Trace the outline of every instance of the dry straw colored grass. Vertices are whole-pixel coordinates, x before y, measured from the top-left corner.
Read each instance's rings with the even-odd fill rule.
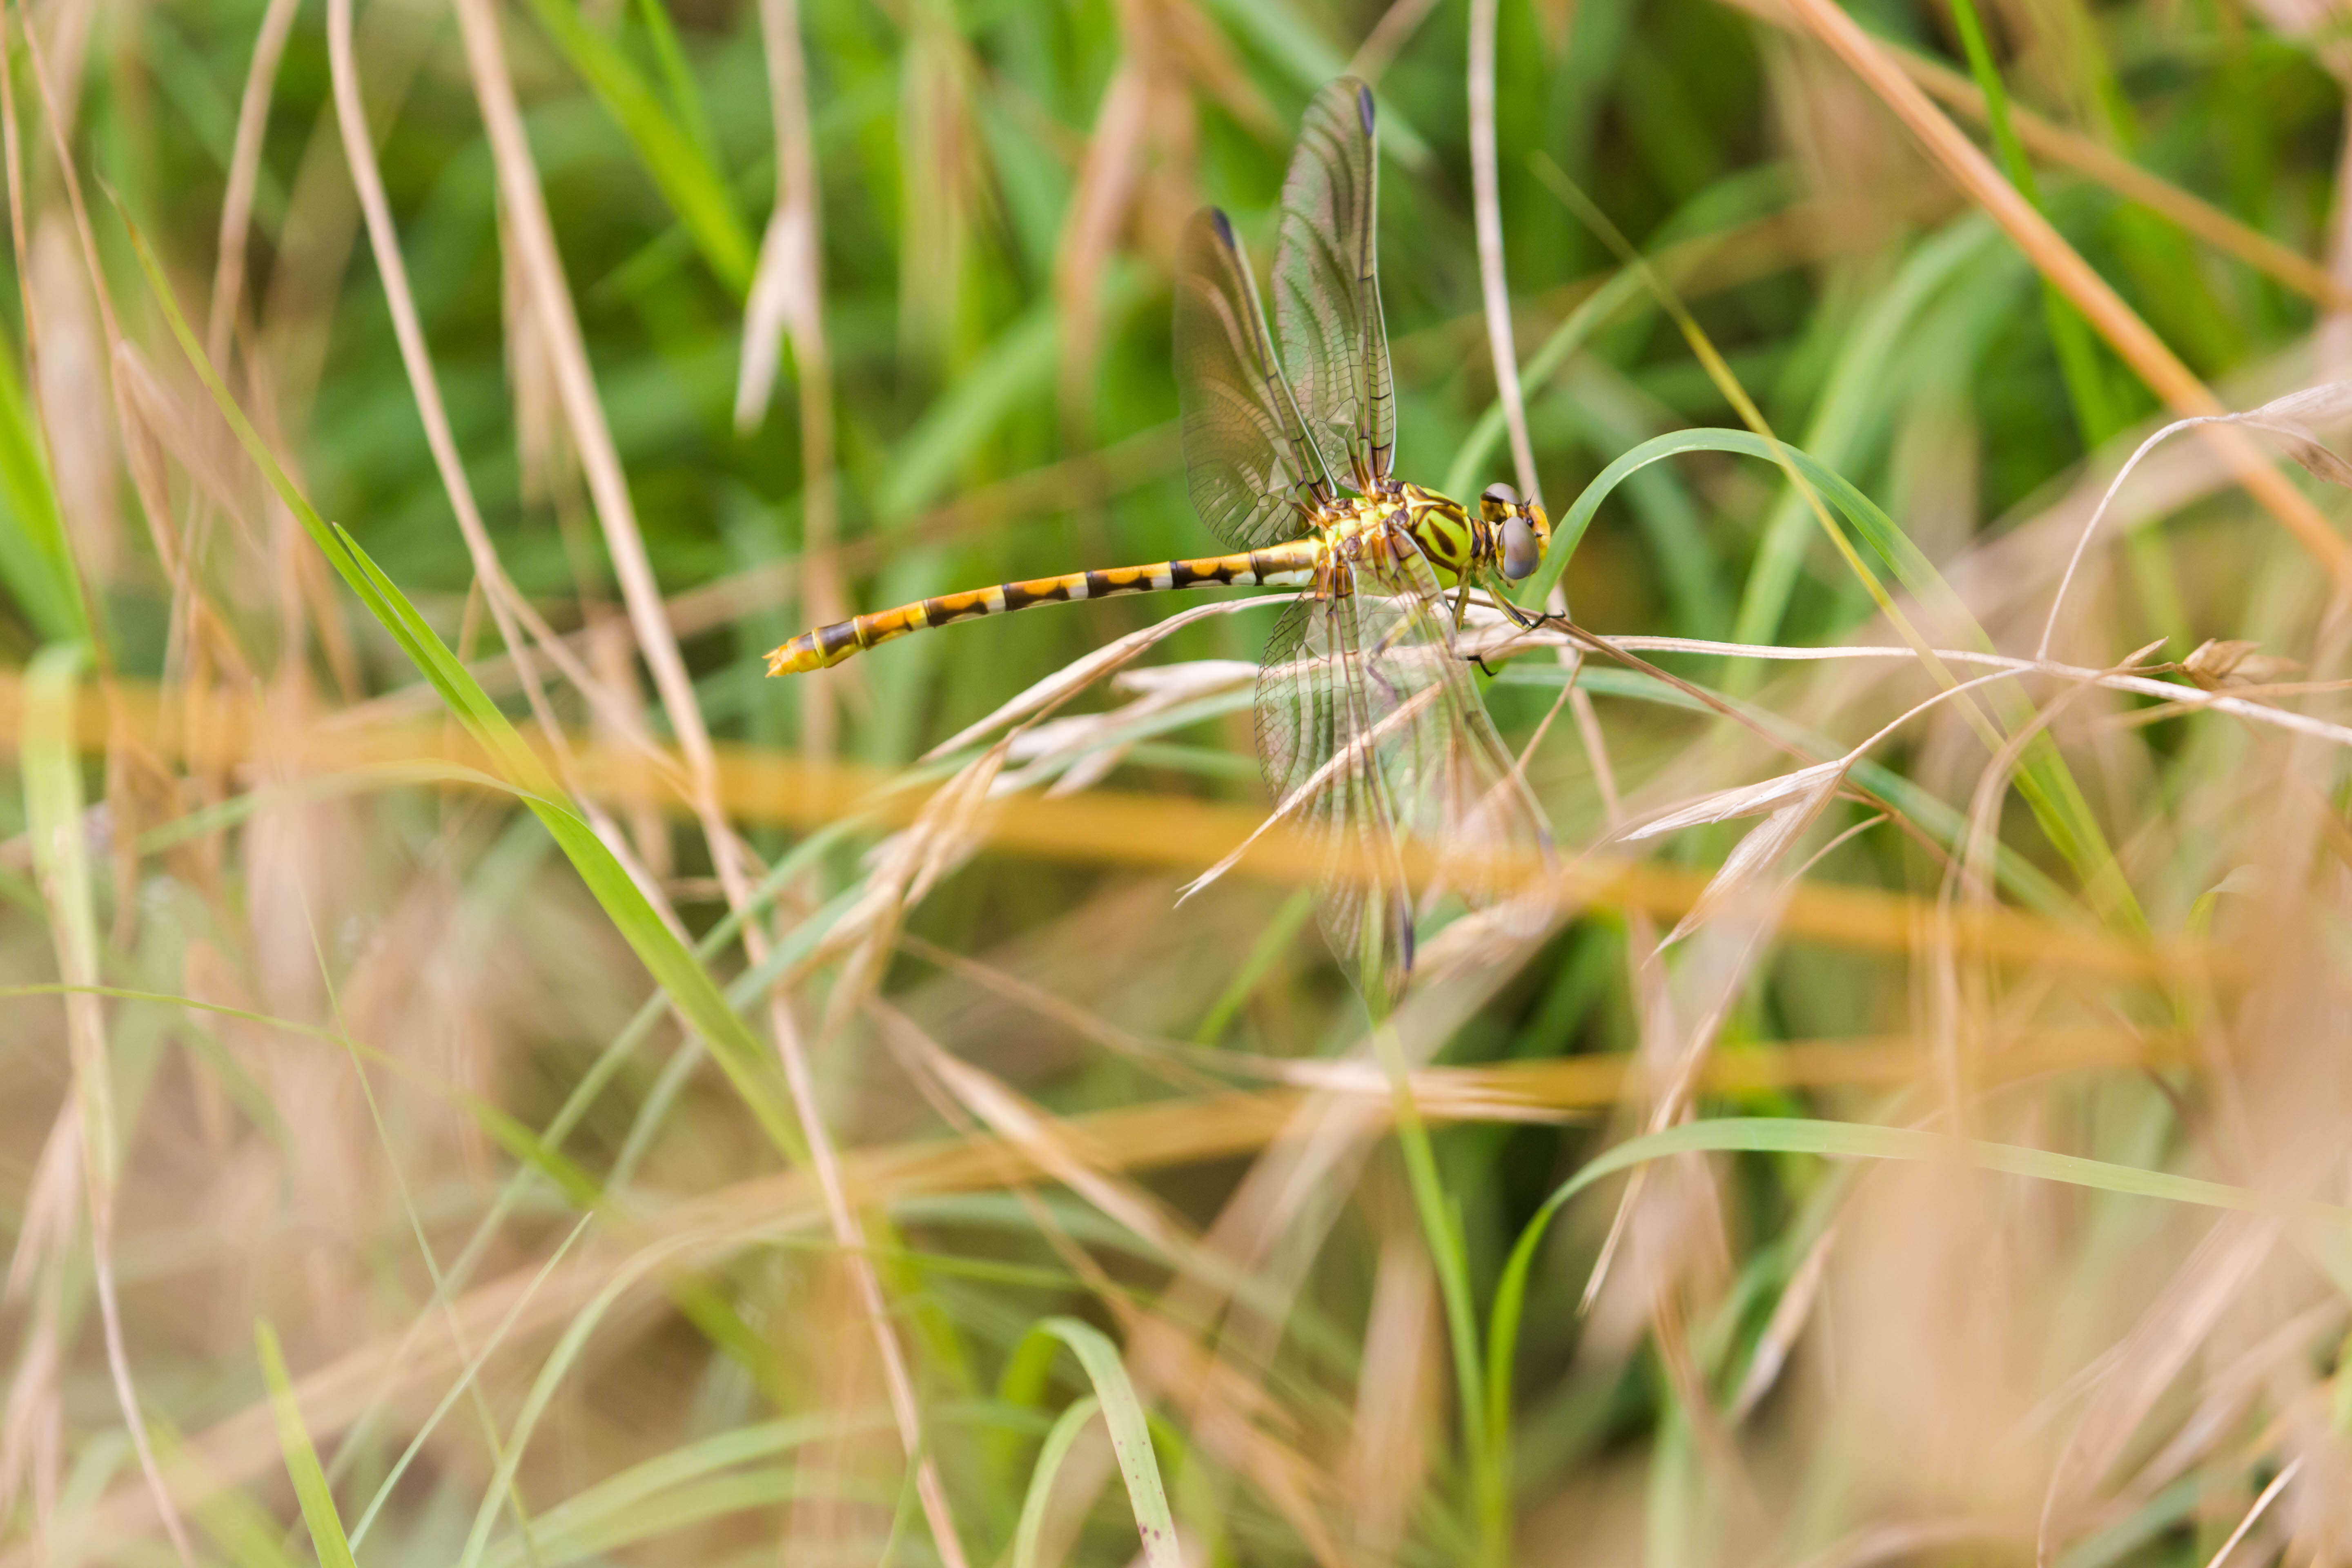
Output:
[[[16,304],[0,314],[0,726],[17,780],[0,824],[0,1563],[1488,1563],[2319,1565],[2352,1555],[2347,931],[2352,931],[2352,555],[2344,527],[2352,64],[2326,6],[1662,0],[1153,0],[1038,7],[941,0],[150,6],[53,0],[0,14],[0,118]],[[1537,635],[1472,607],[1486,701],[1556,828],[1555,858],[1404,858],[1538,901],[1540,930],[1465,917],[1424,933],[1415,985],[1369,1015],[1316,930],[1318,847],[1258,794],[1249,701],[1268,604],[1095,604],[954,627],[789,683],[760,680],[755,652],[814,619],[1006,576],[1203,552],[1172,422],[1167,277],[1184,214],[1220,201],[1261,256],[1299,106],[1343,66],[1377,82],[1384,119],[1383,266],[1407,478],[1541,494],[1560,526]]]

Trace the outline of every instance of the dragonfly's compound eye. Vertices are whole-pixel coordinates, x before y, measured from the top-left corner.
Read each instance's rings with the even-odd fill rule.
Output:
[[[1518,498],[1514,489],[1507,483],[1497,482],[1489,486],[1481,495],[1481,512],[1488,521],[1499,522],[1519,509]]]
[[[1504,522],[1501,531],[1502,553],[1501,570],[1507,579],[1516,582],[1526,578],[1535,571],[1543,555],[1543,547],[1530,521],[1523,514],[1514,514]]]

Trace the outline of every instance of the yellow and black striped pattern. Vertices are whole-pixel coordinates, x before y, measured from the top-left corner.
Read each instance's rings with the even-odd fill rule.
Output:
[[[1222,585],[1307,585],[1315,583],[1330,545],[1320,534],[1242,553],[1068,574],[943,595],[821,626],[792,639],[767,654],[768,675],[790,675],[835,665],[858,653],[912,632],[970,618],[1011,612],[1037,605],[1158,591]]]

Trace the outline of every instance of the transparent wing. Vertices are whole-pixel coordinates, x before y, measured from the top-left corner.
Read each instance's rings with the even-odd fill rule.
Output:
[[[1356,616],[1349,599],[1302,598],[1286,615],[1270,640],[1257,686],[1256,718],[1261,764],[1276,807],[1308,843],[1320,922],[1342,967],[1360,991],[1395,997],[1411,972],[1414,939],[1412,905],[1362,688]]]
[[[1258,743],[1268,787],[1292,826],[1310,839],[1321,921],[1341,963],[1360,988],[1397,993],[1411,970],[1417,926],[1456,906],[1485,913],[1509,934],[1533,934],[1549,919],[1543,873],[1552,858],[1549,832],[1445,636],[1442,590],[1417,553],[1397,566],[1357,573],[1351,592],[1294,605],[1269,645],[1257,694]]]
[[[1452,901],[1487,915],[1496,928],[1511,935],[1533,935],[1549,921],[1553,847],[1548,823],[1499,735],[1464,660],[1453,649],[1449,605],[1433,568],[1409,547],[1390,562],[1360,571],[1357,581],[1359,636],[1365,649],[1362,676],[1377,727],[1394,728],[1381,746],[1381,765],[1406,861],[1414,870],[1424,919]]]
[[[1285,183],[1274,263],[1275,315],[1283,360],[1308,430],[1335,472],[1353,476],[1358,487],[1388,476],[1393,464],[1395,418],[1391,370],[1377,277],[1377,153],[1370,89],[1349,77],[1325,87],[1309,106]]]
[[[1251,273],[1223,213],[1206,207],[1189,220],[1180,245],[1174,308],[1173,358],[1180,401],[1181,438],[1192,499],[1202,521],[1233,549],[1255,549],[1297,537],[1303,528],[1298,506],[1313,506],[1334,492],[1319,455],[1308,440],[1269,340]]]

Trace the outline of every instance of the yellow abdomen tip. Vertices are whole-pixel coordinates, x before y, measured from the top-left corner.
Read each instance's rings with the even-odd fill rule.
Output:
[[[822,656],[812,637],[804,636],[791,640],[766,654],[768,677],[774,677],[796,674],[821,668],[823,663]]]

